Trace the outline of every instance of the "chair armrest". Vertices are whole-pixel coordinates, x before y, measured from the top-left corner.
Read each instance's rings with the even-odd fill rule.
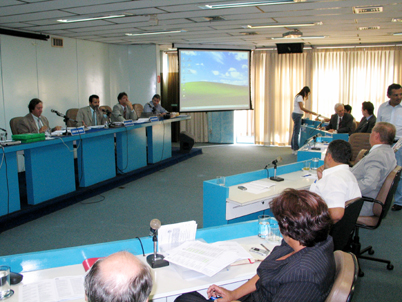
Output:
[[[376,203],[380,205],[382,206],[380,207],[384,207],[384,204],[380,201],[370,197],[364,196],[362,196],[363,200],[369,202]]]

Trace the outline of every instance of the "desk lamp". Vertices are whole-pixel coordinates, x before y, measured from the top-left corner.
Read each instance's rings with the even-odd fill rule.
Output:
[[[278,177],[276,176],[277,168],[277,163],[282,161],[282,157],[280,157],[276,158],[273,162],[272,160],[272,164],[274,165],[274,176],[269,178],[271,179],[269,180],[278,181],[276,182],[284,181],[284,179],[280,177]]]
[[[157,235],[157,230],[161,227],[161,223],[159,219],[152,219],[150,223],[150,236],[153,236],[154,253],[150,255],[147,256],[147,261],[151,268],[157,268],[164,267],[169,265],[168,261],[164,260],[164,256],[160,254],[157,254],[157,240],[158,242]]]

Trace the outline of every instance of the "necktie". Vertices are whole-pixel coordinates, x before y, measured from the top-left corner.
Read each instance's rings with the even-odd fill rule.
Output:
[[[340,128],[342,121],[342,117],[340,117],[339,121],[338,130]]]
[[[42,126],[41,125],[41,120],[39,117],[37,121],[38,127],[38,133],[39,133]]]
[[[124,117],[123,115],[124,119],[126,119],[126,114],[127,110],[125,106],[124,109]]]
[[[92,119],[92,123],[93,127],[95,125],[97,125],[96,117],[96,113],[94,109],[93,112]]]

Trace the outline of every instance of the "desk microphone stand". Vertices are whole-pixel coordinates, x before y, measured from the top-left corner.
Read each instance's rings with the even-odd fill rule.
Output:
[[[276,182],[284,181],[284,179],[280,177],[278,177],[276,176],[277,168],[277,164],[274,160],[273,165],[274,163],[274,176],[269,178],[271,179],[269,180],[278,181]]]
[[[151,234],[153,237],[154,253],[150,255],[147,256],[147,261],[151,268],[158,268],[162,267],[169,266],[169,262],[165,260],[164,261],[164,256],[160,254],[157,254],[157,240],[158,242],[157,235],[157,230],[151,228]]]
[[[313,142],[314,140],[314,146],[310,149],[313,150],[321,150],[321,148],[317,147],[315,147],[316,143],[316,137],[315,136]]]

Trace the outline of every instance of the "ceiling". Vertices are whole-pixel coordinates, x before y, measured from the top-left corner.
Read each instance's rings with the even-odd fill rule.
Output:
[[[209,4],[247,2],[248,0],[215,1],[210,0],[54,0],[0,0],[0,28],[33,33],[39,33],[59,37],[67,37],[116,44],[146,44],[150,43],[170,46],[174,43],[183,44],[204,44],[235,45],[247,47],[272,47],[275,43],[300,42],[314,46],[333,45],[380,44],[398,44],[402,42],[402,36],[392,36],[393,33],[402,32],[402,22],[391,22],[392,18],[402,18],[402,0],[308,0],[296,3],[221,9],[203,9],[199,7]],[[108,15],[117,13],[128,15],[120,18],[71,23],[59,23],[57,19],[66,18]],[[353,6],[383,6],[383,13],[353,14]],[[299,29],[305,38],[300,39],[272,40],[273,37],[278,37],[295,28]],[[184,32],[155,35],[127,36],[126,32],[134,34],[177,30]],[[244,28],[248,25],[276,25],[289,25],[289,27],[256,29]],[[322,25],[307,27],[291,26],[295,24],[315,23],[322,21]],[[207,21],[207,17],[222,17],[220,21]],[[359,30],[358,27],[380,27],[380,29]],[[308,36],[326,36],[322,39],[313,39]]]

